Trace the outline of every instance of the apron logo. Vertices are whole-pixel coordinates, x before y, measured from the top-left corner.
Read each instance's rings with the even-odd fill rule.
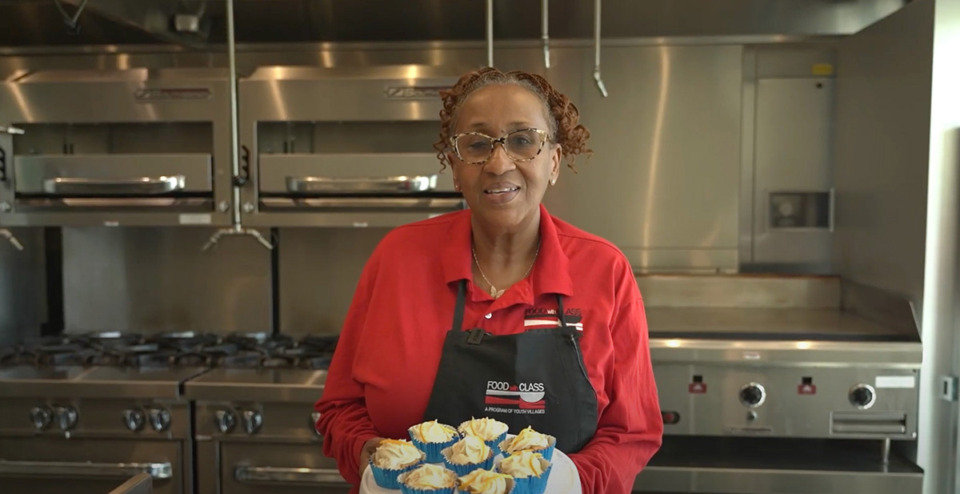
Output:
[[[560,322],[557,316],[557,310],[553,308],[533,308],[525,310],[524,323],[525,330],[554,328],[560,326]],[[583,323],[581,310],[577,308],[566,308],[564,312],[564,318],[567,325],[581,332],[583,331]]]
[[[521,383],[514,385],[504,381],[487,381],[485,393],[485,412],[490,413],[517,414],[542,414],[546,413],[545,404],[545,385],[539,382],[529,383]]]

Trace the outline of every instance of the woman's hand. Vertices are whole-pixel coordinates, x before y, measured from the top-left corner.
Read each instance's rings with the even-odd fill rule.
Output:
[[[370,457],[384,438],[380,437],[376,437],[370,439],[365,442],[361,450],[359,458],[359,474],[362,479],[364,471],[368,466]]]

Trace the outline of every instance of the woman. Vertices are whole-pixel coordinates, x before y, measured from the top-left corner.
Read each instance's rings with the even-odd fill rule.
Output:
[[[547,189],[556,183],[564,155],[570,158],[586,151],[587,132],[574,105],[539,76],[488,68],[464,75],[443,97],[438,158],[452,168],[455,188],[462,193],[470,209],[396,228],[382,240],[364,268],[317,409],[321,414],[317,427],[324,436],[323,453],[336,459],[343,477],[356,485],[369,456],[383,437],[405,438],[409,426],[432,419],[455,426],[472,417],[491,417],[507,423],[514,434],[527,425],[557,438],[557,448],[568,454],[576,466],[584,493],[629,493],[637,474],[661,445],[662,424],[650,361],[643,303],[627,259],[612,244],[550,216],[540,203]]]

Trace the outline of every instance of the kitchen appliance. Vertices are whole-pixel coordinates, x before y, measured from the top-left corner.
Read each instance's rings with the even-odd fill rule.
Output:
[[[454,191],[450,172],[442,173],[432,144],[437,138],[441,105],[439,91],[453,86],[459,73],[455,68],[413,65],[350,68],[261,67],[239,82],[241,159],[242,175],[254,182],[241,190],[245,225],[257,226],[394,226],[464,207],[461,197]]]
[[[264,333],[218,334],[189,332],[142,335],[111,332],[43,338],[0,349],[0,484],[40,492],[62,492],[63,481],[70,481],[73,491],[102,493],[122,479],[144,471],[153,477],[153,489],[159,493],[194,493],[194,464],[193,405],[184,393],[184,383],[213,369],[240,373],[240,369],[262,369],[276,371],[274,391],[283,394],[283,383],[303,375],[318,376],[320,384],[336,343],[336,336],[312,335],[299,338]],[[280,408],[291,407],[283,397]],[[308,403],[305,418],[312,420]],[[284,448],[276,448],[280,458]]]
[[[0,133],[0,211],[3,224],[18,226],[51,225],[201,225],[228,224],[229,195],[230,119],[228,72],[220,69],[131,69],[127,70],[46,70],[17,73],[0,83],[0,124],[18,129],[16,133]]]
[[[182,395],[182,382],[203,372],[204,368],[188,367],[172,369],[162,367],[66,366],[53,365],[35,366],[19,365],[0,369],[0,485],[17,492],[63,492],[65,484],[71,492],[100,493],[110,490],[123,480],[145,472],[152,477],[154,492],[168,494],[193,492],[190,405]]]
[[[664,423],[664,445],[635,482],[636,492],[700,492],[716,494],[857,492],[921,493],[923,473],[902,451],[916,442],[921,347],[909,304],[889,294],[829,277],[758,277],[661,277],[641,278],[641,287],[646,296],[651,353]]]
[[[190,381],[186,386],[186,396],[196,403],[195,428],[196,433],[198,494],[228,493],[233,494],[273,493],[332,494],[349,492],[350,487],[340,475],[334,461],[322,455],[322,439],[314,428],[317,417],[312,405],[322,394],[326,370],[282,369],[233,369],[219,368]]]

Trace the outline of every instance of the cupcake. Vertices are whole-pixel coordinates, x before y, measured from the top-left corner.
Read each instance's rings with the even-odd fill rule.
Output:
[[[377,486],[388,489],[400,489],[400,485],[396,478],[401,474],[417,467],[423,460],[425,455],[413,444],[406,440],[384,439],[370,457],[370,464]]]
[[[514,485],[514,479],[508,475],[489,471],[484,469],[477,469],[464,476],[459,477],[458,482],[458,492],[464,492],[470,494],[507,494],[512,492]]]
[[[449,425],[439,424],[435,419],[434,421],[424,422],[409,428],[408,433],[414,445],[426,454],[426,462],[431,463],[441,463],[444,459],[439,451],[452,445],[459,439],[459,435],[456,429]]]
[[[500,453],[499,446],[500,442],[505,438],[508,430],[507,424],[490,418],[483,418],[477,419],[473,418],[460,424],[458,429],[461,434],[474,436],[479,438],[494,450],[495,455]]]
[[[549,435],[539,433],[528,426],[517,435],[508,437],[500,443],[500,447],[505,458],[519,451],[531,451],[541,453],[545,459],[551,460],[556,443],[556,438]]]
[[[397,476],[402,493],[407,494],[454,494],[457,477],[456,473],[440,465],[426,464],[422,464],[414,469]]]
[[[476,469],[488,469],[492,468],[495,455],[492,449],[488,446],[480,439],[474,436],[466,436],[458,442],[442,451],[442,456],[446,467],[452,470],[461,476],[467,474]]]
[[[497,471],[512,476],[515,483],[514,494],[544,494],[551,468],[551,463],[540,454],[529,451],[520,451],[502,460],[498,466]]]

